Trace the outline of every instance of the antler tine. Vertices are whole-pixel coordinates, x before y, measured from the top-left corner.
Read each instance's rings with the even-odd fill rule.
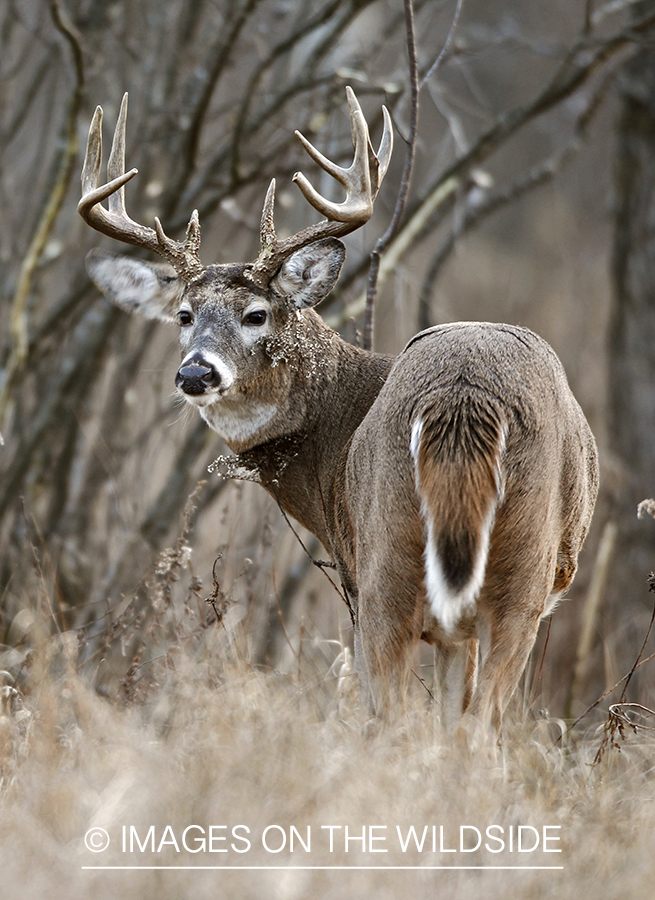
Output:
[[[277,240],[274,224],[274,205],[276,182],[274,177],[270,183],[265,199],[261,220],[260,234],[262,250],[273,248]]]
[[[346,200],[341,203],[335,203],[327,200],[318,193],[302,173],[296,173],[293,178],[307,200],[319,212],[333,221],[353,223],[355,227],[366,222],[371,217],[373,204],[389,162],[393,143],[391,121],[387,110],[383,106],[384,130],[378,154],[374,152],[370,142],[368,126],[353,90],[347,86],[346,91],[348,100],[354,156],[351,166],[346,169],[339,167],[321,154],[300,132],[296,131],[296,135],[311,158],[346,189]]]
[[[125,172],[125,147],[128,94],[125,92],[122,99],[107,166],[107,177],[110,182]],[[126,215],[124,198],[125,194],[124,184],[108,197],[108,204],[110,212]]]
[[[102,147],[101,128],[103,112],[101,107],[97,105],[90,125],[81,177],[83,197],[96,189],[98,185],[101,161]]]
[[[103,114],[102,108],[98,105],[94,113],[89,131],[81,179],[83,195],[78,205],[78,211],[89,225],[105,233],[109,233],[112,237],[114,232],[104,232],[103,228],[108,226],[103,208],[96,206],[137,174],[136,168],[115,177],[103,186],[98,187],[100,172],[102,152],[102,142],[101,129]]]
[[[373,185],[374,197],[376,197],[389,165],[393,148],[393,132],[391,118],[387,108],[383,104],[382,108],[383,118],[383,133],[377,153],[374,155],[378,164],[373,167],[376,173],[375,185]]]
[[[302,173],[294,173],[293,180],[311,205],[328,220],[310,227],[283,241],[277,240],[273,220],[275,184],[273,179],[267,193],[261,223],[261,252],[250,270],[254,279],[264,282],[273,275],[284,259],[297,249],[326,237],[342,237],[366,223],[372,214],[373,203],[389,164],[393,143],[391,120],[387,110],[383,107],[384,130],[378,153],[374,152],[370,142],[368,127],[357,99],[351,88],[346,87],[349,108],[352,140],[354,149],[353,163],[347,168],[342,168],[322,154],[297,130],[295,134],[311,158],[346,189],[346,199],[341,204],[328,201],[317,192]]]
[[[126,213],[124,198],[124,185],[138,173],[136,167],[125,173],[125,138],[128,96],[126,92],[122,100],[107,167],[107,183],[98,187],[102,157],[102,138],[101,131],[103,112],[101,106],[96,108],[90,127],[82,173],[82,197],[78,205],[78,211],[87,223],[97,231],[123,242],[148,249],[166,258],[184,280],[189,281],[197,277],[203,270],[199,257],[200,233],[199,219],[197,210],[191,215],[184,244],[166,237],[159,220],[155,218],[155,230],[133,221]],[[108,210],[100,203],[109,198]]]

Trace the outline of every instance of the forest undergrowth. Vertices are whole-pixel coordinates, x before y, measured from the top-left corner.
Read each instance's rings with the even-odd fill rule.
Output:
[[[179,541],[161,555],[156,568],[120,606],[83,628],[60,630],[44,576],[41,592],[2,655],[3,680],[0,731],[2,896],[27,898],[138,897],[342,897],[345,891],[363,897],[396,898],[406,889],[415,896],[516,897],[651,898],[655,874],[652,839],[655,828],[654,720],[648,708],[616,708],[609,718],[607,700],[573,728],[534,709],[527,689],[510,705],[500,750],[470,753],[441,733],[431,706],[428,678],[414,678],[407,714],[392,727],[374,731],[362,727],[348,641],[325,640],[309,624],[302,628],[286,672],[253,664],[244,605],[234,598],[239,575],[225,585],[226,560],[217,557],[211,585],[203,585],[193,571],[188,508]]]

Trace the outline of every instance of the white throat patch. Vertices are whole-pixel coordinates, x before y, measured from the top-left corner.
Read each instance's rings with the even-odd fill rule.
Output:
[[[274,417],[278,410],[276,405],[256,402],[246,403],[237,401],[233,404],[225,400],[217,399],[215,402],[199,409],[201,415],[210,427],[214,430],[229,444],[249,441],[257,435]]]

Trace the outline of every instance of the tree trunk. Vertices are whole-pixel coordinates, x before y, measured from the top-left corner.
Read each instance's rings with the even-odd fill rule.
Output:
[[[647,576],[655,567],[655,521],[637,521],[636,508],[641,499],[655,495],[655,50],[646,48],[628,62],[620,79],[621,110],[617,135],[615,224],[612,269],[614,293],[609,336],[609,400],[608,421],[610,448],[618,465],[614,510],[619,532],[615,561],[610,573],[608,631],[616,653],[620,674],[624,674],[636,657],[647,629],[654,598],[648,593]],[[653,0],[649,0],[636,11],[639,16],[655,7]]]

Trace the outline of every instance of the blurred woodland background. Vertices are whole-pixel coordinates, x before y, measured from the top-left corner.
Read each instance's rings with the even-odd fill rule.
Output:
[[[381,103],[389,107],[396,129],[396,150],[370,224],[347,240],[349,258],[337,288],[319,311],[350,340],[357,340],[370,250],[391,219],[401,176],[410,109],[404,11],[400,0],[5,0],[0,9],[0,430],[0,668],[18,680],[37,632],[71,632],[94,686],[109,696],[149,675],[145,662],[156,655],[154,619],[174,633],[216,626],[217,615],[240,619],[252,661],[277,670],[296,664],[307,634],[329,639],[349,636],[349,614],[262,489],[222,480],[206,468],[225,449],[195,413],[176,400],[172,386],[178,358],[176,329],[131,318],[100,297],[84,271],[84,254],[104,241],[76,214],[83,147],[95,104],[104,106],[106,155],[123,91],[130,91],[126,164],[140,170],[126,190],[129,215],[147,225],[158,215],[170,237],[179,236],[195,206],[201,214],[203,262],[247,261],[256,255],[260,210],[270,177],[278,179],[277,230],[292,233],[315,219],[290,179],[296,168],[318,177],[293,136],[296,127],[333,160],[348,161],[351,153],[344,85],[353,85],[369,121],[374,145],[380,135]],[[655,2],[587,0],[414,0],[421,89],[415,168],[402,229],[384,257],[376,309],[375,349],[397,353],[417,330],[437,323],[471,318],[525,324],[543,335],[559,354],[601,448],[601,497],[576,583],[555,615],[543,660],[535,658],[543,700],[553,712],[578,712],[629,671],[648,632],[653,605],[646,578],[655,565],[655,520],[636,520],[636,505],[655,491]],[[655,660],[638,669],[630,694],[646,700],[655,673]],[[324,555],[310,535],[301,537],[314,555]]]

